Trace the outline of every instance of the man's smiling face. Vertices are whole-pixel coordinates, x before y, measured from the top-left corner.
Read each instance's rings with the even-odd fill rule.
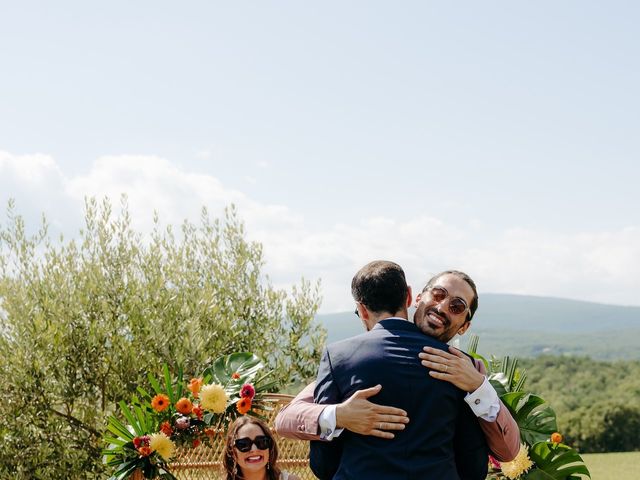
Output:
[[[452,314],[449,309],[450,303],[456,297],[463,299],[467,306],[471,304],[474,296],[473,290],[467,282],[455,274],[445,274],[435,280],[431,287],[440,287],[445,289],[448,295],[445,299],[439,302],[434,301],[428,289],[419,294],[416,299],[416,310],[414,316],[414,322],[422,332],[443,342],[447,342],[457,334],[463,334],[471,324],[467,321],[468,309],[459,314]]]

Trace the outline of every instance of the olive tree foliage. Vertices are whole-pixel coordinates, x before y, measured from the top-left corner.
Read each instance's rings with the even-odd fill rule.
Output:
[[[222,219],[212,219],[204,208],[198,225],[185,221],[176,233],[172,227],[162,228],[156,214],[153,232],[146,236],[133,230],[125,196],[118,213],[114,213],[110,201],[86,200],[85,225],[76,239],[52,241],[45,218],[38,232],[28,236],[23,218],[15,212],[14,202],[9,201],[6,224],[0,224],[0,419],[0,478],[33,479],[70,478],[96,478],[104,475],[100,452],[106,416],[114,411],[117,400],[129,400],[137,385],[147,386],[147,372],[158,374],[163,363],[183,368],[186,376],[196,374],[216,357],[236,351],[252,351],[274,368],[281,385],[312,378],[326,334],[313,320],[319,304],[319,284],[303,280],[289,292],[274,288],[261,271],[264,265],[262,245],[245,240],[244,226],[231,206]]]

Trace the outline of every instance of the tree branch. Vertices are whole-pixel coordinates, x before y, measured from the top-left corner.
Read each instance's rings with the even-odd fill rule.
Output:
[[[103,435],[92,427],[86,424],[80,420],[75,417],[71,415],[60,412],[49,406],[50,411],[56,414],[61,417],[66,419],[72,424],[90,433],[95,437],[99,438]]]

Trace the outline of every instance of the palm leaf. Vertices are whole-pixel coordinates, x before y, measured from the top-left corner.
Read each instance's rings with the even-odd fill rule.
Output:
[[[468,341],[467,346],[467,353],[471,354],[473,357],[476,353],[477,355],[477,350],[479,342],[479,336],[475,334],[471,334]]]
[[[556,415],[549,405],[540,397],[529,393],[519,392],[513,392],[502,395],[500,398],[510,411],[517,423],[520,430],[520,434],[522,441],[530,445],[547,440],[553,432],[557,431]]]
[[[500,361],[495,361],[491,362],[491,370],[488,376],[489,381],[496,390],[499,396],[508,393],[522,391],[526,378],[526,372],[517,366],[519,360],[506,356]]]
[[[134,411],[138,424],[143,431],[148,432],[150,428],[150,420],[142,409],[137,405],[133,406]]]
[[[112,445],[118,446],[120,447],[130,442],[130,440],[124,439],[119,437],[117,438],[106,436],[104,436],[103,439],[106,442]]]
[[[107,429],[112,433],[122,438],[126,439],[131,440],[135,437],[120,420],[112,416],[108,418],[108,422]]]
[[[531,460],[535,463],[536,468],[527,473],[524,477],[525,480],[566,480],[570,478],[577,478],[572,475],[578,475],[582,478],[591,478],[588,470],[584,462],[578,453],[573,449],[566,445],[557,443],[545,442],[541,442],[534,444],[529,453]]]
[[[125,417],[129,423],[129,424],[133,429],[137,436],[142,436],[147,432],[141,426],[138,422],[136,418],[132,415],[127,405],[122,401],[120,401],[119,404],[122,412]]]
[[[154,378],[153,374],[149,373],[148,375],[148,379],[154,390],[156,394],[160,394],[164,393],[159,383],[155,377]]]
[[[163,366],[163,371],[165,383],[165,389],[170,400],[170,403],[174,405],[177,399],[173,390],[173,383],[169,369],[166,363]]]
[[[136,459],[124,462],[123,462],[109,479],[110,480],[122,480],[130,477],[133,473],[140,465],[140,459]]]

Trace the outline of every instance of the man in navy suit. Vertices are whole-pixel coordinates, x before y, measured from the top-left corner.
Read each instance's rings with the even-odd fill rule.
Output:
[[[441,382],[430,376],[425,376],[418,355],[426,345],[438,350],[448,351],[448,345],[423,334],[414,324],[409,322],[407,310],[412,298],[401,267],[393,262],[377,261],[364,266],[352,280],[352,292],[357,305],[357,312],[369,332],[331,345],[324,350],[319,370],[314,398],[317,403],[338,403],[358,390],[380,384],[384,387],[376,398],[380,403],[400,408],[407,412],[412,421],[390,442],[380,438],[343,432],[338,443],[312,442],[310,462],[315,473],[321,478],[350,479],[411,479],[457,480],[466,477],[457,471],[454,456],[454,438],[463,439],[463,448],[469,457],[465,463],[474,468],[477,475],[486,474],[487,453],[486,444],[477,422],[463,400],[465,393],[448,382]],[[435,317],[426,320],[436,329],[442,326],[442,319]]]

